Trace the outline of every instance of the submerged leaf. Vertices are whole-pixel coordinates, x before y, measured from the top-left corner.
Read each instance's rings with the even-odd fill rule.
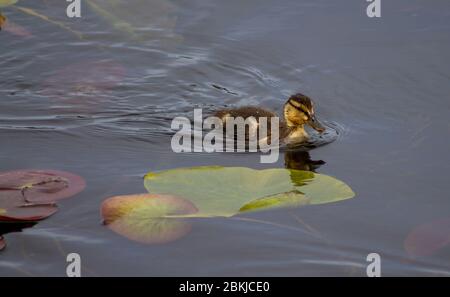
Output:
[[[344,183],[332,177],[311,172],[279,168],[258,170],[242,167],[225,167],[216,166],[212,167],[204,167],[182,168],[147,174],[144,182],[145,186],[150,193],[175,195],[191,201],[199,210],[195,217],[207,217],[220,216],[229,217],[235,215],[241,211],[260,210],[276,207],[287,207],[308,204],[320,204],[344,200],[354,197],[353,191]]]
[[[0,0],[0,8],[12,5],[18,2],[18,0]]]
[[[187,215],[196,213],[197,209],[192,203],[182,198],[168,195],[137,194],[111,197],[103,202],[101,209],[101,214],[104,220],[105,225],[115,232],[132,240],[148,244],[165,243],[178,239],[190,231],[191,227],[190,223],[182,219],[176,218],[169,218],[169,216]]]
[[[450,244],[450,218],[445,218],[426,223],[415,228],[410,232],[405,240],[404,245],[406,251],[410,256],[415,257],[421,257],[430,256],[444,247]]]
[[[31,32],[26,28],[20,25],[9,20],[7,21],[9,22],[4,23],[3,27],[1,27],[1,21],[2,23],[1,17],[2,17],[0,13],[0,26],[4,31],[17,36],[25,38],[28,38],[33,36]]]
[[[134,37],[135,37],[135,30],[133,26],[127,22],[117,17],[106,9],[103,8],[91,0],[87,0],[87,4],[97,13],[104,18],[113,25],[113,27],[117,29],[129,34]]]
[[[147,42],[151,40],[166,41],[173,41],[178,42],[181,37],[176,34],[177,15],[175,15],[176,7],[171,1],[163,0],[85,0],[90,9],[101,17],[117,31],[123,35],[135,41]]]
[[[126,75],[127,69],[120,64],[112,60],[103,60],[99,61],[93,60],[82,60],[64,66],[57,70],[50,76],[45,79],[42,84],[42,95],[48,97],[53,101],[58,101],[58,103],[70,104],[77,108],[88,109],[92,108],[93,103],[98,104],[106,93],[121,83]]]
[[[5,242],[3,237],[1,235],[0,237],[0,251],[4,249],[6,246],[6,242]]]
[[[52,19],[43,14],[42,14],[37,11],[30,8],[18,6],[14,6],[15,8],[21,12],[26,14],[40,19],[57,26],[64,30],[65,30],[73,34],[77,37],[82,40],[84,39],[83,35],[79,32],[72,29],[63,23]]]

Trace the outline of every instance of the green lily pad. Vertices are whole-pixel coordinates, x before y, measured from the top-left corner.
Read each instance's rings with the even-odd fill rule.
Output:
[[[255,211],[269,209],[269,208],[288,207],[296,207],[308,204],[310,200],[302,193],[296,190],[295,191],[283,193],[257,199],[246,204],[240,208],[239,212]]]
[[[0,0],[0,8],[3,7],[9,6],[14,4],[18,2],[18,0]]]
[[[150,244],[166,243],[177,239],[188,233],[191,229],[191,224],[185,220],[177,218],[165,218],[165,216],[173,216],[193,214],[197,212],[196,207],[190,202],[182,198],[166,195],[136,194],[111,197],[104,201],[101,208],[101,214],[104,220],[104,224],[113,231],[134,241]]]
[[[276,169],[257,170],[243,167],[229,167],[212,166],[206,167],[181,168],[146,174],[144,182],[145,186],[151,194],[145,194],[118,196],[107,199],[102,204],[101,213],[106,226],[115,232],[131,240],[149,244],[170,242],[183,236],[189,232],[191,227],[188,218],[215,217],[230,217],[243,212],[258,211],[280,207],[295,207],[311,204],[322,204],[352,198],[355,194],[346,184],[332,177],[305,171],[276,168]]]
[[[230,217],[245,211],[258,211],[270,208],[299,206],[309,204],[321,204],[339,201],[354,197],[354,193],[348,185],[330,176],[304,171],[279,168],[260,170],[242,167],[233,167],[210,166],[206,167],[198,167],[173,169],[156,173],[150,173],[145,176],[144,185],[151,194],[166,194],[185,198],[194,204],[198,212],[184,216],[197,217]]]

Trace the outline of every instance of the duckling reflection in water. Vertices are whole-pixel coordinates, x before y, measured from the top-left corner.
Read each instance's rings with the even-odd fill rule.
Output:
[[[308,171],[314,172],[321,166],[327,162],[320,160],[312,160],[310,154],[306,151],[286,151],[284,156],[285,160],[285,167],[288,169],[292,169]]]
[[[297,144],[306,142],[308,140],[309,136],[305,129],[305,125],[308,125],[320,133],[324,132],[325,128],[317,119],[315,115],[314,106],[312,100],[307,96],[299,93],[289,97],[287,101],[284,105],[283,116],[284,114],[284,120],[280,121],[279,132],[280,143],[287,144]],[[240,117],[246,119],[252,117],[255,119],[246,134],[246,140],[248,140],[248,135],[252,133],[256,134],[260,123],[260,119],[264,118],[268,119],[268,132],[270,133],[271,129],[270,124],[270,118],[277,117],[277,114],[271,111],[262,108],[252,106],[237,108],[220,110],[215,113],[215,116],[221,119],[225,128],[227,120]],[[271,135],[268,135],[269,139]]]

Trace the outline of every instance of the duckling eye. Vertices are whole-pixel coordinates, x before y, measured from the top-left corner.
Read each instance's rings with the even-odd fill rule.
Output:
[[[312,116],[312,115],[308,109],[303,105],[302,104],[298,110],[302,112],[309,118],[313,117]]]
[[[304,113],[309,119],[311,116],[311,115],[307,108],[302,104],[295,101],[288,101],[288,103],[298,111]]]
[[[302,110],[307,117],[307,120],[311,120],[314,121],[314,113],[307,110]]]

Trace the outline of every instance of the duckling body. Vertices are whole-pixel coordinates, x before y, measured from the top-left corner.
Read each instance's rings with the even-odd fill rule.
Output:
[[[302,94],[295,94],[288,99],[284,106],[284,119],[279,121],[279,137],[280,143],[289,144],[297,144],[308,141],[309,136],[305,129],[305,124],[309,125],[316,130],[321,133],[325,130],[315,117],[314,109],[312,101],[310,98]],[[249,125],[249,131],[257,131],[259,127],[261,118],[267,118],[267,123],[268,137],[271,137],[270,132],[270,118],[279,116],[275,112],[262,108],[251,106],[237,108],[220,110],[215,113],[215,116],[221,119],[225,128],[227,120],[239,117],[246,119],[252,118]],[[248,140],[247,132],[246,134],[246,140]]]

